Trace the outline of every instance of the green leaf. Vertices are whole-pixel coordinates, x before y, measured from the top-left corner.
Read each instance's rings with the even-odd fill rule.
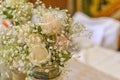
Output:
[[[19,25],[20,23],[19,22],[15,22],[15,25]]]
[[[13,17],[14,16],[10,14],[9,15],[7,11],[3,11],[3,14],[7,16],[6,17],[9,19],[12,19]]]

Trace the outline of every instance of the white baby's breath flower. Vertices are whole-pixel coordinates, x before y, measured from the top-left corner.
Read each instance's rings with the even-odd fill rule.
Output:
[[[27,47],[27,45],[24,45],[24,49],[28,48]]]
[[[53,49],[52,45],[51,47],[50,45],[49,49]]]
[[[55,60],[55,57],[52,57],[53,60]]]
[[[24,36],[28,36],[28,33],[24,33]]]
[[[18,50],[21,51],[22,49],[22,47],[18,47]]]
[[[5,32],[1,31],[1,35],[4,35],[4,33]]]
[[[24,54],[22,57],[22,60],[24,60],[26,56]]]
[[[68,52],[66,51],[64,51],[64,54],[68,54]]]
[[[3,40],[4,38],[5,40],[5,36],[1,36]]]
[[[18,53],[17,49],[15,52],[16,53]]]
[[[23,61],[22,60],[18,60],[20,61],[18,62],[21,68],[22,67],[25,65]]]
[[[63,65],[65,63],[61,62],[60,61],[60,65]]]
[[[6,41],[3,41],[3,44],[6,44]]]
[[[5,0],[7,4],[8,5],[13,6],[11,5],[15,5],[21,2],[22,3],[26,1],[27,0]]]
[[[10,49],[11,54],[13,51],[13,49]]]
[[[66,58],[62,58],[59,60],[63,62],[65,59]]]
[[[13,38],[9,41],[12,43],[16,40]]]
[[[59,57],[62,57],[62,54],[60,52]]]
[[[21,43],[22,43],[22,40],[20,39],[16,42]]]
[[[48,73],[49,73],[49,69],[45,69],[45,72]]]
[[[68,59],[67,54],[69,57],[69,55],[66,50],[67,48],[67,39],[68,41],[67,33],[68,29],[65,25],[69,24],[70,25],[69,21],[67,21],[67,18],[69,18],[65,12],[58,9],[54,9],[50,8],[48,9],[44,6],[39,5],[35,5],[33,8],[33,4],[28,2],[29,3],[24,3],[28,0],[4,0],[2,4],[1,2],[0,9],[0,15],[1,15],[5,16],[3,18],[11,17],[9,19],[12,25],[10,25],[10,28],[0,32],[0,44],[3,44],[2,47],[3,45],[2,50],[0,46],[0,62],[2,63],[6,63],[9,67],[11,69],[16,69],[21,72],[26,73],[27,73],[29,68],[31,67],[38,66],[42,67],[42,63],[46,64],[45,65],[45,66],[54,64],[54,62],[57,62],[58,65],[64,65],[65,60],[66,62],[66,58]],[[32,14],[37,16],[39,18],[38,22],[39,24],[32,22],[29,20],[32,18]],[[36,13],[32,12],[33,11],[35,7]],[[49,70],[45,70],[46,73],[49,73]],[[6,14],[2,13],[5,12],[6,12]],[[66,52],[66,53],[64,52],[65,50]],[[5,15],[8,14],[10,15]]]
[[[49,61],[49,65],[52,65],[52,63],[53,62]]]
[[[14,55],[15,54],[10,55],[13,57]],[[12,58],[11,57],[11,59],[12,59]]]

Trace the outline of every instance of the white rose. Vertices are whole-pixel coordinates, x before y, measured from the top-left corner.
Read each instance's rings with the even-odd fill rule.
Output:
[[[22,3],[26,1],[27,0],[5,0],[8,6],[9,4],[11,6],[21,2]]]
[[[53,14],[48,12],[49,13],[45,13],[43,16],[43,22],[45,23],[42,27],[43,33],[50,34],[54,34],[59,32],[62,26],[59,18],[55,18]]]
[[[49,59],[49,55],[47,50],[44,46],[40,45],[35,45],[37,46],[34,46],[29,56],[30,61],[34,64],[37,64],[42,63]]]
[[[31,34],[28,39],[27,45],[30,46],[31,44],[38,45],[36,44],[41,44],[42,39],[40,35],[38,34]]]

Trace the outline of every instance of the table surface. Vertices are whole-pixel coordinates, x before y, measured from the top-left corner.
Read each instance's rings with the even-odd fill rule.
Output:
[[[116,78],[109,75],[94,68],[90,66],[78,61],[77,59],[73,58],[67,63],[67,64],[64,69],[61,75],[59,76],[61,77],[57,77],[59,78],[55,80],[120,80]]]
[[[102,48],[98,47],[96,47],[92,48],[87,50],[86,49],[84,53],[85,55],[85,63],[97,69],[106,73],[107,74],[111,75],[120,79],[120,52],[115,51]]]

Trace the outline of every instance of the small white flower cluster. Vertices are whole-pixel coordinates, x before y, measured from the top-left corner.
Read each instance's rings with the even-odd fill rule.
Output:
[[[25,23],[26,21],[30,20],[32,13],[33,8],[33,4],[28,2],[26,3],[23,1],[18,1],[18,5],[17,3],[17,1],[15,5],[8,5],[8,2],[12,0],[7,0],[9,1],[5,1],[0,4],[0,15],[4,18],[6,19],[7,18],[13,21],[15,25],[17,25],[21,23]],[[16,2],[12,2],[10,3],[14,3]]]
[[[82,27],[78,26],[77,24],[75,27],[71,28],[72,24],[72,21],[66,10],[59,10],[58,8],[54,9],[50,7],[48,8],[47,8],[38,0],[37,1],[35,4],[30,3],[24,0],[17,0],[16,4],[12,5],[7,5],[9,4],[7,3],[12,4],[11,2],[5,2],[8,0],[6,0],[0,3],[0,16],[2,16],[3,20],[10,20],[10,21],[14,23],[11,25],[6,24],[6,23],[7,22],[3,21],[3,24],[8,27],[3,31],[0,32],[0,63],[5,63],[11,69],[15,69],[21,72],[25,73],[29,73],[30,68],[33,67],[37,66],[42,67],[56,64],[60,66],[64,66],[64,63],[71,58],[71,53],[67,51],[70,41],[70,35],[76,31],[82,29],[77,29]],[[45,72],[50,72],[47,70],[45,70]]]
[[[51,8],[47,8],[38,0],[37,1],[34,6],[34,4],[24,1],[20,1],[17,3],[13,5],[7,5],[9,4],[5,1],[1,2],[0,5],[0,14],[3,18],[5,20],[10,20],[14,23],[11,25],[7,25],[7,28],[3,31],[0,32],[0,63],[6,63],[10,69],[15,69],[19,71],[24,73],[28,73],[30,68],[36,66],[42,67],[48,65],[58,64],[60,66],[64,66],[64,63],[71,58],[71,55],[67,50],[69,42],[69,30],[71,26],[71,19],[66,10],[59,10],[58,8],[54,9],[50,7]],[[49,72],[47,69],[45,72]],[[5,25],[6,25],[5,21],[4,24]]]

